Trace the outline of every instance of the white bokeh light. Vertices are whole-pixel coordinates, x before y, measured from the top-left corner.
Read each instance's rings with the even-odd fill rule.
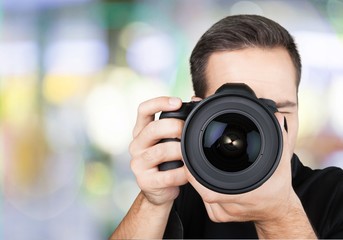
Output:
[[[92,40],[88,39],[86,40],[63,40],[52,43],[47,49],[46,59],[45,60],[47,71],[54,74],[81,74],[81,75],[94,73],[94,72],[98,71],[104,67],[107,61],[108,57],[108,50],[106,45],[104,41],[98,40]]]
[[[342,162],[343,156],[343,151],[337,151],[331,154],[321,163],[321,167],[323,168],[328,167],[335,166],[343,169],[343,160]]]
[[[343,113],[341,109],[342,109],[343,97],[343,75],[340,75],[335,78],[330,87],[328,91],[328,105],[330,117],[330,122],[336,134],[343,138]]]
[[[263,15],[263,11],[261,7],[255,2],[251,1],[239,1],[232,5],[232,6],[230,10],[230,14],[232,15],[245,13],[246,14],[252,14]]]
[[[335,33],[312,32],[306,31],[300,31],[295,33],[295,37],[304,66],[308,66],[326,69],[328,70],[337,69],[343,69],[343,63],[342,59],[343,53],[343,44],[342,42]]]
[[[155,75],[171,68],[176,60],[176,56],[173,41],[168,35],[161,33],[157,33],[146,36],[143,36],[135,39],[129,47],[127,53],[127,60],[130,67],[140,73],[144,75]]]
[[[35,42],[31,41],[18,41],[14,42],[0,42],[0,75],[19,75],[30,74],[38,70],[38,46]],[[27,60],[30,59],[30,61]]]
[[[105,152],[115,155],[127,151],[129,143],[132,138],[132,132],[136,118],[137,108],[140,103],[151,98],[167,94],[166,87],[159,82],[151,79],[144,79],[133,73],[131,69],[116,67],[109,75],[108,79],[93,89],[90,93],[85,103],[85,111],[87,126],[87,131],[91,140]]]

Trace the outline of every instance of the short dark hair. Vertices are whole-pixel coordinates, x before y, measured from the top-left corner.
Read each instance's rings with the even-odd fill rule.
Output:
[[[215,52],[238,50],[253,47],[267,48],[282,47],[288,51],[296,70],[296,82],[297,90],[300,83],[301,73],[301,60],[294,40],[287,30],[277,23],[267,18],[256,15],[236,15],[232,16],[229,16],[221,20],[216,23],[202,35],[192,52],[190,59],[190,65],[194,92],[196,96],[204,97],[207,88],[206,79],[206,68],[210,55]]]

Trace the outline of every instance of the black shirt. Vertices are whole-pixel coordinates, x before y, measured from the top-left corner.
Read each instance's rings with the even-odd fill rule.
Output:
[[[321,170],[313,170],[308,167],[302,165],[297,156],[293,154],[292,163],[292,184],[295,191],[301,201],[305,211],[316,233],[319,238],[343,238],[343,172],[341,168],[331,167]],[[179,197],[175,200],[173,208],[170,214],[164,237],[167,238],[191,238],[195,239],[200,238],[246,238],[244,239],[258,238],[256,230],[253,222],[239,222],[217,223],[212,222],[208,216],[203,202],[200,196],[190,184],[182,185]]]

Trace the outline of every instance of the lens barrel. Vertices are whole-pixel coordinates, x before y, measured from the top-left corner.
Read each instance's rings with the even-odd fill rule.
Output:
[[[210,189],[221,193],[232,194],[242,193],[253,190],[261,185],[272,175],[279,163],[282,152],[282,133],[278,122],[274,114],[276,110],[275,106],[270,106],[271,100],[265,101],[257,98],[252,90],[246,84],[225,84],[213,95],[197,104],[187,117],[183,131],[181,141],[182,152],[184,161],[187,167],[192,174],[201,184]]]

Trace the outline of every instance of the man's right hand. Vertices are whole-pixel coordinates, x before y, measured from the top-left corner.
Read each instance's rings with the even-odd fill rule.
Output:
[[[143,102],[139,107],[136,124],[133,131],[133,140],[130,145],[130,153],[132,158],[131,163],[131,167],[136,177],[139,186],[148,201],[155,205],[170,205],[179,193],[179,186],[187,183],[186,175],[183,167],[166,171],[158,171],[158,165],[164,162],[182,159],[180,142],[169,142],[159,143],[162,139],[173,138],[181,138],[182,129],[184,124],[183,120],[173,119],[162,119],[154,122],[155,114],[161,111],[173,111],[178,110],[181,106],[182,102],[179,98],[167,97],[160,97]]]

